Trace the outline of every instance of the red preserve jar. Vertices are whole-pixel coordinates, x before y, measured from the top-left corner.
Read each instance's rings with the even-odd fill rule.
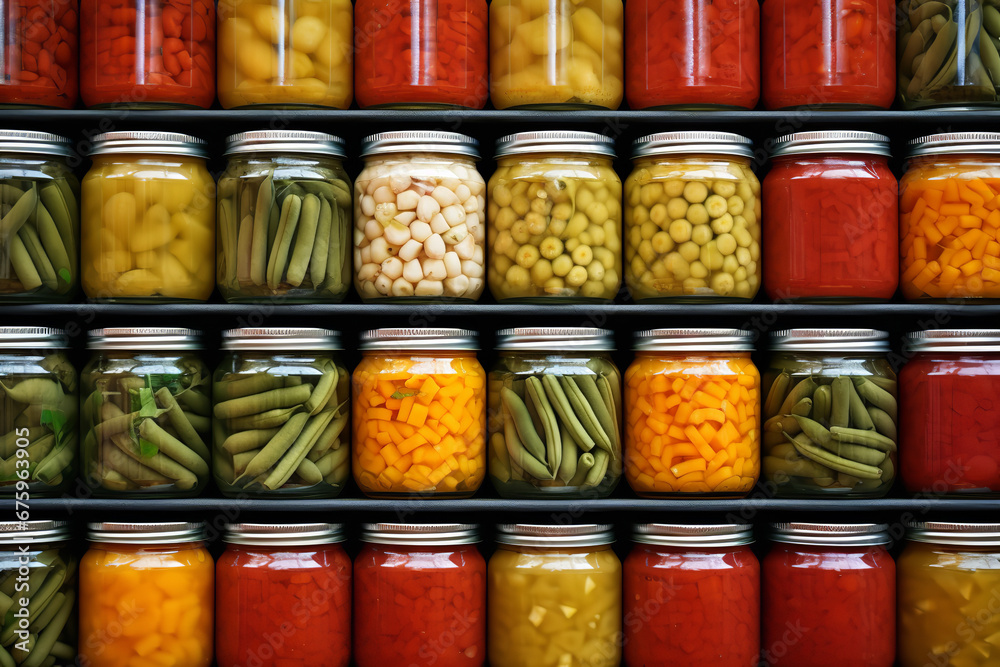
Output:
[[[0,56],[2,71],[0,78],[0,105],[74,108],[78,92],[77,58],[78,54],[78,15],[76,2],[72,0],[9,0],[3,4],[3,50]]]
[[[341,524],[316,523],[283,525],[247,524],[228,525],[224,539],[228,546],[216,565],[216,656],[219,667],[346,667],[350,662],[351,596],[351,561],[339,543],[344,540]]]
[[[481,109],[489,96],[487,73],[488,50],[486,0],[358,0],[355,7],[355,96],[361,108],[378,107],[414,108],[429,107],[459,107]]]
[[[823,300],[852,301],[889,300],[895,293],[899,280],[898,184],[888,165],[889,138],[879,134],[855,131],[815,131],[786,135],[776,140],[772,150],[772,166],[763,183],[764,286],[771,300]]]
[[[760,92],[759,43],[759,0],[630,0],[625,4],[626,94],[630,108],[637,109],[656,107],[731,107],[752,109],[756,106]]]
[[[624,562],[624,655],[626,667],[647,667],[655,665],[688,665],[692,667],[747,667],[754,664],[760,649],[760,566],[749,546],[754,540],[750,524],[687,525],[665,524],[642,524],[635,527],[633,540],[637,543]]]
[[[764,106],[768,109],[808,106],[871,107],[890,108],[895,96],[895,0],[764,0],[762,12],[762,40],[761,45]]]
[[[762,661],[769,667],[843,667],[850,665],[869,667],[893,667],[895,651],[895,563],[885,547],[890,541],[887,524],[863,524],[841,525],[806,523],[782,523],[773,525],[771,538],[776,543],[763,561],[762,608]]]
[[[355,592],[354,659],[357,667],[406,667],[412,665],[432,665],[436,667],[480,667],[485,662],[486,604],[486,563],[474,545],[479,540],[476,526],[464,524],[378,524],[364,524],[361,540],[366,543],[355,560]]]
[[[211,107],[215,93],[215,6],[213,0],[81,0],[81,42],[80,57],[81,97],[87,107]]]

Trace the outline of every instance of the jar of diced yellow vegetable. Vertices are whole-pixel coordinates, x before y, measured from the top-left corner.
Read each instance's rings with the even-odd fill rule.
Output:
[[[187,135],[167,132],[118,131],[96,135],[90,153],[93,164],[82,183],[82,281],[86,296],[93,300],[126,302],[205,301],[211,295],[215,281],[215,183],[206,166],[207,154],[204,141]]]
[[[458,329],[378,329],[362,334],[360,348],[364,356],[353,374],[353,476],[362,492],[372,497],[421,496],[467,497],[473,495],[484,479],[486,464],[486,373],[476,358],[477,342],[475,332]]]
[[[761,219],[760,184],[751,167],[752,141],[731,133],[690,131],[653,134],[637,139],[633,147],[633,170],[625,184],[625,279],[630,293],[636,301],[749,301],[755,296],[761,284]]]
[[[613,167],[615,141],[598,133],[574,131],[538,131],[517,133],[500,139],[496,147],[497,168],[489,182],[488,237],[491,252],[488,279],[491,292],[497,300],[536,301],[564,300],[580,302],[613,300],[621,286],[621,182]]]
[[[503,524],[497,526],[497,548],[488,565],[488,657],[491,667],[616,667],[621,663],[622,588],[622,566],[612,547],[614,536],[612,526],[603,524],[553,525]]]

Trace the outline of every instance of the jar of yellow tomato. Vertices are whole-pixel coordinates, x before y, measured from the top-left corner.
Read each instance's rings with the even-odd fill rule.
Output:
[[[207,168],[207,153],[204,141],[187,135],[168,132],[118,131],[96,135],[90,153],[93,165],[82,182],[82,281],[86,296],[93,300],[126,302],[205,301],[211,295],[215,282],[215,183]]]
[[[364,356],[353,374],[353,476],[362,492],[372,497],[425,496],[467,497],[473,495],[483,481],[486,464],[486,373],[476,358],[477,340],[475,332],[458,329],[393,328],[368,331],[362,334],[360,348]]]
[[[80,564],[80,628],[79,648],[81,664],[105,667],[133,667],[137,665],[182,665],[186,667],[209,667],[213,660],[214,561],[205,546],[206,528],[204,523],[123,523],[101,522],[88,524],[88,538],[91,544]]]
[[[625,374],[625,474],[629,484],[638,495],[645,497],[700,495],[719,497],[742,497],[754,487],[760,471],[760,374],[749,357],[753,347],[753,332],[734,329],[657,329],[636,333],[634,348],[636,357]]]

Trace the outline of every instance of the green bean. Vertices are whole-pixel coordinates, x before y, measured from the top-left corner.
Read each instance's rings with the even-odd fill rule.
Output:
[[[247,451],[257,449],[264,446],[268,442],[281,430],[275,427],[270,429],[258,429],[236,432],[226,438],[222,444],[222,448],[231,455],[235,455]]]
[[[326,278],[332,230],[332,213],[330,203],[323,197],[320,201],[320,208],[317,225],[315,241],[313,245],[310,261],[310,279],[314,288],[318,289]]]
[[[307,457],[314,461],[321,457],[324,453],[338,444],[341,435],[346,427],[348,414],[346,412],[341,414],[335,412],[336,418],[330,422],[318,439]],[[314,454],[321,455],[314,458]]]
[[[72,273],[76,275],[77,262],[76,251],[76,241],[77,237],[76,226],[69,204],[58,184],[53,182],[42,187],[39,192],[42,205],[49,214],[57,228],[59,235],[66,247]],[[73,209],[77,203],[74,198]]]
[[[43,249],[50,261],[57,277],[63,280],[59,292],[65,292],[73,282],[73,268],[70,261],[69,255],[54,221],[44,206],[40,205],[37,208],[37,229]]]
[[[518,434],[520,443],[522,443],[527,452],[538,461],[546,461],[546,450],[533,425],[525,403],[515,392],[505,387],[501,392],[501,400],[506,410],[505,415],[509,415],[512,420]]]
[[[101,447],[101,459],[105,466],[110,466],[110,470],[102,476],[102,486],[110,490],[123,491],[133,486],[141,485],[145,486],[169,484],[173,480],[146,466],[129,456],[116,445],[113,438],[110,443],[106,441]],[[125,479],[125,485],[115,476],[109,473],[115,473]]]
[[[214,416],[218,419],[233,419],[262,413],[279,408],[287,408],[299,406],[309,399],[312,389],[308,384],[295,387],[275,389],[261,393],[216,403],[214,409]]]
[[[611,418],[612,429],[615,441],[616,447],[620,447],[621,441],[621,421],[619,420],[620,408],[620,391],[616,383],[615,387],[612,387],[611,382],[605,375],[599,375],[596,382],[598,389],[605,404],[606,409]]]
[[[344,288],[345,275],[350,269],[350,261],[347,255],[350,251],[350,246],[343,236],[350,233],[347,229],[350,225],[350,213],[339,206],[333,206],[331,210],[331,227],[330,244],[327,256],[327,270],[324,288],[328,293],[335,294],[340,293]]]
[[[597,486],[602,482],[607,472],[610,459],[609,453],[604,450],[598,449],[593,452],[595,461],[584,479],[583,486]]]
[[[585,452],[580,455],[577,464],[576,475],[568,482],[567,486],[582,486],[586,480],[591,469],[595,466],[596,460],[596,455],[600,450],[593,452]]]
[[[861,397],[858,393],[853,382],[848,387],[850,394],[850,419],[852,427],[864,430],[874,430],[874,425],[863,401]]]
[[[613,411],[609,410],[595,380],[594,376],[586,375],[573,375],[572,378],[581,392],[596,418],[602,432],[608,439],[608,451],[614,459],[614,451],[618,444],[617,432],[618,428],[612,415]]]
[[[891,439],[874,431],[860,429],[833,427],[831,430],[831,437],[839,442],[862,445],[884,451],[896,451],[897,447],[895,442]]]
[[[230,232],[233,222],[233,205],[229,198],[221,196],[221,191],[217,205],[218,236],[222,251],[217,264],[217,280],[222,285],[231,285],[230,272],[235,278],[236,270],[236,249],[231,246]]]
[[[212,413],[211,399],[203,393],[194,389],[193,386],[180,392],[175,395],[176,401],[187,411],[193,412],[199,415],[210,417]]]
[[[868,411],[877,432],[894,441],[898,441],[897,434],[897,430],[895,422],[889,414],[878,408],[869,406]]]
[[[286,270],[291,243],[297,228],[302,208],[302,200],[299,196],[292,194],[285,198],[281,210],[278,232],[268,260],[267,271],[267,284],[272,290],[276,289],[281,282]]]
[[[34,227],[30,224],[22,227],[18,234],[43,284],[49,289],[55,291],[58,287],[58,278]]]
[[[187,490],[195,488],[199,480],[196,474],[171,458],[164,454],[157,453],[152,456],[143,456],[137,444],[129,436],[122,434],[117,434],[110,439],[124,453],[138,463],[165,476],[171,480],[178,489]],[[140,427],[140,434],[145,423],[151,420],[145,419]]]
[[[32,620],[29,628],[31,632],[36,633],[45,628],[62,606],[66,596],[62,591],[57,591],[48,602],[40,613],[31,615]]]
[[[786,415],[791,413],[792,409],[798,402],[804,398],[811,398],[818,385],[812,377],[808,376],[800,381],[792,387],[781,404],[777,414]]]
[[[59,567],[44,568],[43,571],[47,573],[41,585],[29,591],[31,596],[28,606],[28,610],[29,618],[35,618],[39,613],[51,599],[59,591],[65,580],[67,572],[65,567],[57,566]]]
[[[863,479],[880,479],[882,472],[879,468],[854,461],[841,457],[819,446],[793,439],[792,444],[800,454],[838,472],[844,472]]]
[[[509,455],[504,442],[503,435],[498,433],[490,436],[489,443],[492,456],[490,462],[490,474],[495,478],[502,482],[509,481],[511,475]]]
[[[159,451],[200,478],[206,478],[209,474],[207,458],[203,458],[179,440],[170,435],[151,419],[145,419],[140,422],[138,432],[141,437],[157,446]],[[163,470],[164,474],[171,475]]]
[[[6,214],[0,220],[0,239],[12,239],[35,212],[38,200],[37,185],[32,183],[31,188],[25,191],[17,200]],[[5,191],[12,186],[4,185]]]
[[[884,451],[860,445],[848,444],[834,440],[830,444],[826,449],[841,457],[858,463],[876,466],[884,460],[888,453]]]
[[[559,382],[572,407],[573,411],[597,446],[608,452],[612,452],[611,441],[607,434],[603,431],[594,411],[584,395],[572,378],[564,375],[559,377]]]
[[[297,287],[301,285],[310,266],[312,254],[316,241],[316,233],[319,222],[321,206],[319,198],[313,194],[307,194],[301,201],[301,210],[295,244],[287,270],[287,282],[293,286]]]
[[[303,458],[300,462],[294,473],[307,485],[315,485],[323,482],[323,474],[315,464],[307,458]]]
[[[790,382],[790,375],[786,372],[782,372],[776,377],[771,386],[764,404],[764,415],[773,415],[778,414],[787,393]]]
[[[279,431],[250,463],[247,467],[247,470],[234,480],[233,484],[238,486],[262,474],[271,469],[296,441],[306,424],[309,416],[304,413],[299,413],[290,417],[284,424]]]
[[[337,368],[335,364],[330,364],[328,369],[322,375],[314,388],[309,385],[303,385],[311,392],[307,396],[303,408],[312,416],[317,415],[327,403],[336,391],[338,376]]]
[[[791,414],[798,416],[807,416],[812,413],[813,403],[812,399],[807,397],[802,399],[793,406],[791,410]]]
[[[52,449],[55,443],[55,438],[53,434],[48,434],[30,444],[25,448],[30,462],[37,462],[46,456]],[[16,465],[19,457],[14,456],[7,459],[0,467],[0,479],[13,479],[17,470]],[[34,464],[30,468],[32,474],[37,465]]]
[[[230,480],[235,479],[236,475],[234,468],[234,462],[233,457],[228,456],[219,449],[215,448],[212,453],[213,470],[217,484],[221,486],[224,484],[230,484]]]
[[[559,424],[555,414],[547,398],[540,380],[536,377],[530,375],[525,382],[525,390],[531,405],[533,405],[540,418],[545,436],[546,458],[547,467],[551,471],[559,471],[563,453]]]
[[[267,429],[279,427],[288,422],[300,409],[297,405],[296,407],[275,409],[262,413],[226,420],[227,427],[230,432],[236,431],[260,429]]]
[[[45,435],[48,431],[48,428],[37,426],[35,427],[29,427],[27,435],[18,435],[18,429],[13,429],[2,437],[0,437],[0,457],[5,459],[14,455],[17,449],[17,440],[22,437],[26,437],[30,442]]]
[[[55,353],[45,357],[38,363],[41,367],[58,378],[59,382],[63,384],[70,392],[75,392],[77,388],[77,376],[75,368],[66,356],[61,353]]]
[[[232,466],[234,475],[237,476],[242,475],[246,470],[251,461],[260,453],[261,449],[255,449],[246,451],[233,455],[232,460],[233,461]],[[232,477],[228,479],[235,479]]]
[[[562,423],[566,426],[577,445],[587,453],[594,448],[597,444],[579,420],[569,399],[563,390],[558,379],[552,375],[542,375],[542,383],[550,402],[558,415]]]
[[[562,450],[562,457],[561,464],[558,470],[558,477],[564,484],[568,484],[576,476],[578,461],[578,449],[574,441],[568,431],[565,427],[560,427],[560,438]]]
[[[776,415],[766,420],[763,426],[763,433],[779,433],[786,432],[792,435],[799,433],[802,430],[798,422],[793,415]]]
[[[254,214],[251,247],[252,258],[250,264],[250,273],[252,282],[259,286],[265,284],[267,276],[268,250],[270,243],[268,236],[268,229],[271,216],[271,210],[274,206],[273,168],[258,187]]]
[[[4,647],[0,646],[0,667],[17,667],[17,663],[8,651]]]
[[[348,467],[349,455],[348,448],[344,447],[342,448],[333,450],[327,453],[323,458],[316,462],[316,466],[327,483],[335,485],[341,484],[346,480]]]
[[[251,375],[234,379],[225,379],[214,384],[213,389],[214,398],[218,402],[224,401],[260,393],[285,386],[283,377],[262,373],[256,373]]]
[[[824,385],[817,388],[812,399],[812,418],[821,423],[829,423],[831,417],[832,399],[832,388],[828,385]]]
[[[36,643],[27,659],[21,662],[21,667],[40,667],[45,659],[49,654],[70,618],[75,598],[75,591],[69,590],[62,606],[45,629],[39,635]]]
[[[202,459],[207,461],[209,457],[209,449],[193,424],[190,416],[182,410],[168,387],[162,387],[154,393],[156,398],[164,408],[167,418],[184,443],[189,447]]]
[[[893,421],[897,418],[897,402],[894,396],[885,390],[863,377],[854,377],[852,380],[859,396],[869,403],[882,410],[888,414]]]
[[[502,405],[505,442],[512,466],[516,463],[518,467],[533,477],[540,480],[551,480],[555,478],[554,473],[548,469],[544,463],[527,449],[519,436],[519,432],[515,425],[515,417],[511,413],[508,402],[504,401]],[[522,420],[527,418],[526,412],[521,418]],[[514,399],[520,400],[514,393]]]
[[[813,420],[795,414],[793,417],[800,427],[804,435],[810,440],[821,445],[825,445],[829,443],[831,439],[831,432],[817,422]]]
[[[851,413],[851,402],[852,384],[849,377],[841,376],[833,380],[832,387],[831,414],[829,422],[831,426],[846,427],[850,425]]]
[[[20,236],[16,235],[10,238],[10,261],[18,280],[26,291],[31,291],[37,289],[42,286],[43,282]]]
[[[321,434],[333,418],[333,413],[324,413],[310,418],[296,440],[274,467],[264,482],[264,487],[269,490],[275,490],[284,486],[306,456]],[[346,415],[340,417],[346,420]]]
[[[253,249],[254,217],[248,213],[238,224],[238,231],[236,245],[236,276],[238,283],[257,282],[253,281],[253,268],[254,256]],[[266,267],[263,272],[266,274]]]
[[[38,463],[33,476],[43,483],[52,486],[58,485],[60,477],[70,469],[75,456],[77,437],[75,433],[56,447],[42,460]]]

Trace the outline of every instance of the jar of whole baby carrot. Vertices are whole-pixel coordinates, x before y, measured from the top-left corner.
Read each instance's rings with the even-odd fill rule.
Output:
[[[760,374],[751,360],[753,332],[733,329],[655,329],[636,333],[634,348],[637,357],[625,373],[625,476],[632,488],[639,496],[650,497],[698,494],[719,497],[741,497],[752,489],[760,473]]]
[[[485,475],[486,407],[486,373],[476,358],[477,342],[475,332],[459,329],[392,328],[367,331],[361,337],[362,360],[353,373],[353,476],[362,492],[375,498],[413,495],[469,497],[478,489]]]

